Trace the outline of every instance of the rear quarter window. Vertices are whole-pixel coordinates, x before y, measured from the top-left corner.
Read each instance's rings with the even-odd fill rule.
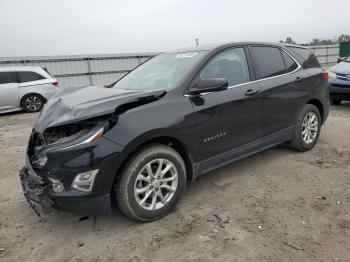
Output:
[[[319,62],[311,50],[305,48],[291,47],[287,47],[292,51],[299,57],[303,60],[302,66],[306,69],[309,68],[320,68],[321,66]]]
[[[17,71],[18,78],[20,83],[34,81],[45,79],[43,76],[35,72],[23,71],[19,71],[18,73]]]

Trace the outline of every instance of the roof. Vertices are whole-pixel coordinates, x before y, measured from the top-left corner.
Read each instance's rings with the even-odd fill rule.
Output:
[[[267,42],[260,42],[249,41],[245,42],[236,42],[220,43],[203,45],[187,47],[188,48],[183,48],[168,52],[166,53],[178,53],[182,52],[203,51],[211,51],[217,49],[219,49],[231,46],[248,45],[268,45],[277,46],[284,47],[282,46],[293,47],[297,47],[302,48],[309,49],[309,47],[297,45],[281,43]]]

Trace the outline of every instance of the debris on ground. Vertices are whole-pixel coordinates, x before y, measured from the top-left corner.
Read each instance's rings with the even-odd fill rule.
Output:
[[[262,200],[263,198],[259,196],[253,194],[249,194],[249,196],[255,198],[259,200]]]
[[[228,214],[222,213],[218,214],[214,214],[214,216],[216,219],[220,227],[224,228],[224,224],[227,223],[229,223],[229,217],[226,215]]]
[[[299,250],[297,251],[302,251],[306,250],[302,247],[296,244],[292,243],[288,241],[283,241],[284,244],[288,246],[293,248],[294,249]]]
[[[229,186],[231,183],[226,181],[214,180],[216,181],[212,181],[212,184],[216,186],[221,187]]]
[[[190,223],[185,223],[185,224],[181,226],[181,228],[175,230],[175,232],[183,236],[191,232],[193,228],[192,224]]]
[[[324,196],[318,196],[320,197],[316,197],[316,199],[325,200],[326,200],[326,197]]]
[[[319,164],[323,164],[324,163],[324,159],[320,158],[315,161]]]
[[[84,246],[84,242],[80,241],[79,242],[78,240],[77,245],[80,247]]]
[[[203,235],[199,235],[199,241],[201,242],[205,242],[210,241],[210,240],[209,236]]]

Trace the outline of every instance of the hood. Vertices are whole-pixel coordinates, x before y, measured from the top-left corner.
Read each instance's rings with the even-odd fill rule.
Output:
[[[64,125],[71,123],[77,122],[91,118],[113,113],[115,112],[117,107],[126,103],[138,101],[143,99],[160,97],[166,92],[163,90],[154,91],[136,90],[128,90],[113,88],[105,88],[101,86],[90,86],[86,87],[67,88],[60,91],[50,98],[41,112],[34,126],[35,131],[41,133],[49,127]]]
[[[350,74],[350,62],[342,62],[338,64],[337,64],[329,69],[331,71],[336,73],[345,74]]]

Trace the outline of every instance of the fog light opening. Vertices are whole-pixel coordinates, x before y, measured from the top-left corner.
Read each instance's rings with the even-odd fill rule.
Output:
[[[64,191],[64,186],[59,180],[52,178],[49,177],[49,179],[52,183],[52,190],[57,193],[60,193]]]
[[[77,190],[84,192],[89,192],[92,190],[95,178],[99,170],[97,169],[95,170],[94,170],[76,175],[72,183],[72,187]]]

